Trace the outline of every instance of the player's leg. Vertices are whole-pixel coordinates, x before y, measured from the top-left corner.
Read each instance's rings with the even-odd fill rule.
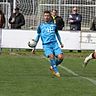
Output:
[[[50,54],[49,57],[51,68],[50,66],[51,71],[53,69],[55,73],[58,73],[59,72],[57,68],[55,58],[53,54]]]
[[[55,56],[55,63],[57,67],[60,63],[61,65],[61,61],[62,62],[64,57],[63,54],[63,53],[60,47],[59,47],[57,42],[55,42],[51,45],[53,45],[53,53]],[[58,72],[59,73],[54,76],[60,77],[60,73]],[[51,68],[52,68],[52,67],[51,66]]]
[[[52,45],[43,45],[43,47],[46,57],[48,57],[50,62],[50,67],[51,65],[50,69],[53,74],[58,77],[60,77],[60,75],[57,68],[54,54],[53,53],[53,49],[49,47]]]
[[[64,55],[61,49],[58,45],[59,44],[55,43],[54,53],[56,57],[55,61],[56,59],[56,66],[57,66],[62,63],[63,59],[64,59]]]
[[[51,67],[50,65],[50,69],[52,73],[52,74],[59,78],[60,78],[60,74],[56,65],[55,56],[52,54],[49,55],[49,56]]]
[[[58,55],[56,59],[56,66],[57,66],[62,63],[64,56],[62,53]]]
[[[95,52],[91,53],[90,55],[85,58],[84,63],[84,67],[86,67],[88,63],[91,59],[96,59],[96,49]]]

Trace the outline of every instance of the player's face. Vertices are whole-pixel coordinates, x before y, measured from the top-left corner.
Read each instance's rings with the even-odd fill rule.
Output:
[[[49,22],[51,19],[51,15],[48,13],[44,13],[44,20],[45,22]]]

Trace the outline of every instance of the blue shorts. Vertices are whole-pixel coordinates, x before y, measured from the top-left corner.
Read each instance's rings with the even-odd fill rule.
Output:
[[[54,54],[55,56],[59,56],[58,55],[63,53],[57,42],[53,42],[43,45],[44,53],[47,57],[51,54]]]

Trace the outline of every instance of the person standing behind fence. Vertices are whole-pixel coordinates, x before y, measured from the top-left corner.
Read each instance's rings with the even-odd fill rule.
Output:
[[[9,19],[9,23],[11,24],[11,29],[21,29],[22,26],[25,25],[25,20],[23,14],[19,12],[19,8],[17,6],[15,9],[15,13],[12,13],[12,14]]]
[[[70,25],[70,30],[75,31],[81,31],[81,27],[82,15],[78,13],[78,11],[76,7],[74,7],[72,8],[72,12],[73,13],[69,14],[68,21]]]
[[[58,16],[58,11],[53,9],[51,12],[52,20],[53,18],[54,23],[56,23],[58,30],[62,30],[64,26],[64,22],[62,17],[60,16]]]
[[[3,12],[2,11],[1,9],[0,12],[0,55],[2,50],[1,45],[1,40],[2,32],[2,28],[6,27],[5,26],[5,17]]]
[[[2,11],[1,9],[0,11],[0,28],[4,28],[5,26],[5,17],[3,12]]]
[[[12,14],[9,19],[9,23],[11,24],[11,29],[21,29],[22,26],[25,25],[25,19],[22,13],[19,12],[19,8],[17,6],[14,11],[16,12],[12,13]],[[14,49],[10,49],[10,52],[14,51],[12,50]],[[17,51],[19,50],[18,48]]]
[[[72,8],[72,12],[73,13],[69,14],[68,21],[70,25],[70,31],[81,31],[81,27],[82,15],[78,13],[78,11],[76,7],[74,7]],[[81,50],[78,50],[78,52],[81,52]],[[73,50],[70,50],[71,53]]]

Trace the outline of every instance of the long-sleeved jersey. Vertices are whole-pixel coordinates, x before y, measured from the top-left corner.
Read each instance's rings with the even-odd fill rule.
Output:
[[[38,42],[40,37],[41,37],[42,43],[43,45],[46,44],[53,42],[57,42],[56,37],[56,35],[58,39],[60,44],[62,44],[60,36],[58,32],[57,27],[52,21],[48,22],[45,22],[40,24],[37,30],[37,36],[35,40],[37,41],[35,42]]]

